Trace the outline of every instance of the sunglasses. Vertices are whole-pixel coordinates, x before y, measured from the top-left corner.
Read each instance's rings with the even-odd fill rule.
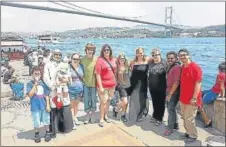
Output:
[[[110,50],[111,49],[107,48],[103,50],[105,51],[103,52],[110,51]]]
[[[71,60],[76,60],[74,61],[78,60],[77,61],[81,59],[77,58],[74,58]]]
[[[176,58],[167,58],[168,60],[172,60]]]
[[[152,57],[155,57],[161,55],[159,54],[153,54]]]

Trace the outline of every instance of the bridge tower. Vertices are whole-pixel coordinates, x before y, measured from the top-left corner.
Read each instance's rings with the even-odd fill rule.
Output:
[[[165,29],[164,33],[165,37],[172,37],[173,34],[172,25],[173,18],[172,17],[173,7],[172,6],[170,7],[165,7],[165,25],[168,25],[170,27],[166,28]]]

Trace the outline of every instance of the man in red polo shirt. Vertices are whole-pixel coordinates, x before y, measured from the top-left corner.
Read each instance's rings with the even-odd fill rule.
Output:
[[[201,87],[202,75],[202,71],[199,65],[198,65],[192,61],[190,59],[189,53],[187,49],[181,49],[178,54],[179,54],[179,58],[182,63],[183,63],[181,75],[180,84],[180,102],[181,112],[184,123],[184,125],[186,132],[185,134],[181,136],[184,140],[185,138],[185,143],[191,143],[197,140],[197,131],[195,121],[195,119],[198,108],[201,104]]]

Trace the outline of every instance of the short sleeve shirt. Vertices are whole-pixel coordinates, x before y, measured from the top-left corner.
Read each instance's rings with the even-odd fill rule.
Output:
[[[35,94],[30,98],[31,107],[31,111],[34,112],[40,111],[41,110],[45,110],[46,108],[46,102],[45,97],[49,95],[49,90],[47,86],[45,85],[43,81],[40,81],[38,87],[37,85],[37,90]],[[32,89],[34,85],[34,81],[32,80],[27,83],[27,93],[29,93]]]
[[[200,66],[193,62],[192,62],[185,67],[183,65],[182,68],[180,83],[180,101],[184,104],[190,104],[190,102],[193,97],[196,82],[203,80],[202,79],[202,71]],[[201,94],[201,89],[200,91],[197,98],[197,103],[199,107],[201,104],[201,99],[202,95]]]
[[[214,85],[212,88],[212,91],[217,94],[220,94],[221,92],[221,83],[224,83],[225,86],[225,73],[223,72],[219,72],[221,73],[218,73],[215,84]]]
[[[108,60],[111,65],[112,66],[114,71],[112,71],[112,69],[108,63],[109,62],[105,61],[102,57],[99,57],[97,60],[97,62],[95,68],[95,72],[96,74],[100,74],[102,84],[103,88],[114,88],[116,86],[116,82],[114,73],[116,72],[116,63],[115,59],[112,59],[114,58]],[[98,87],[99,87],[98,83],[97,86]]]
[[[81,60],[81,64],[83,65],[84,69],[84,82],[87,87],[93,87],[97,86],[95,84],[95,76],[94,71],[97,60],[97,57],[94,57],[90,59],[85,56],[85,58],[84,56]]]

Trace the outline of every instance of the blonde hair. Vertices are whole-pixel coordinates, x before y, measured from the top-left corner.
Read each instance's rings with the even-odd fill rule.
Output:
[[[121,59],[123,57],[125,60],[125,64],[124,62],[125,66],[128,66],[128,61],[124,53],[120,53],[118,56],[118,57],[116,62],[118,66],[119,64],[120,57]]]
[[[144,49],[140,47],[136,49],[136,53],[143,51],[142,52],[144,53]],[[134,61],[135,63],[136,61],[137,63],[138,59],[136,54]],[[145,53],[143,56],[143,61],[146,61],[146,58]]]
[[[126,57],[123,53],[120,53],[118,57],[116,62],[117,66],[117,72],[116,76],[117,80],[119,80],[124,84],[125,84],[129,81],[126,81],[129,79],[126,79],[125,74],[129,72],[129,65],[128,61]],[[125,63],[124,64],[125,68],[122,74],[119,74],[120,70],[119,68],[120,62],[119,61],[121,57],[122,59],[122,56],[125,60]]]

